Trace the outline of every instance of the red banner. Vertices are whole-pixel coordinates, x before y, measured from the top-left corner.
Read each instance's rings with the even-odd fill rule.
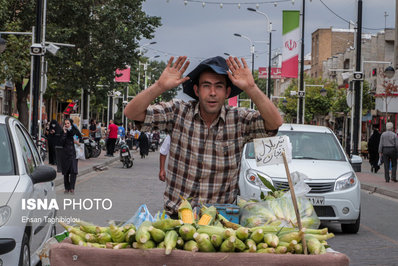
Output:
[[[281,73],[281,68],[271,68],[271,79],[280,79],[282,78]],[[258,72],[259,70],[259,78],[264,79],[268,78],[268,68],[266,67],[259,67]]]
[[[127,69],[116,69],[115,83],[116,82],[130,82],[130,68],[125,68]]]
[[[228,105],[231,106],[237,107],[237,96],[233,97],[228,99]]]

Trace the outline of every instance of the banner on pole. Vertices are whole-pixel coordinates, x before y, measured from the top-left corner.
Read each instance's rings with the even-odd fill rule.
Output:
[[[238,96],[235,96],[228,99],[228,105],[231,106],[235,107],[239,106],[237,104],[238,98],[237,100]]]
[[[280,79],[282,78],[281,73],[281,68],[271,68],[271,79]],[[262,79],[267,79],[268,77],[268,68],[266,67],[259,67],[258,72],[258,77]]]
[[[282,58],[282,77],[294,78],[298,78],[298,57],[299,53],[300,33],[299,28],[300,12],[296,10],[283,10],[283,35]]]
[[[116,69],[115,82],[130,82],[130,69],[129,67],[125,69]]]

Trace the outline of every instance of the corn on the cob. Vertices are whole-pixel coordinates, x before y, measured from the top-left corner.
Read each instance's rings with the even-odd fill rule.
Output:
[[[302,244],[300,243],[298,243],[294,245],[295,254],[302,254],[304,253]]]
[[[119,243],[112,248],[115,249],[122,249],[131,247],[129,245],[129,243],[123,242],[124,243]]]
[[[245,227],[240,227],[236,230],[235,234],[236,232],[236,237],[241,240],[244,241],[249,237],[249,229]]]
[[[314,234],[305,234],[305,237],[308,238],[315,238],[319,240],[319,241],[323,240],[327,240],[334,237],[334,234],[333,233],[329,233],[324,235]]]
[[[87,233],[86,232],[85,238],[87,242],[98,243],[98,239],[96,235],[95,234]]]
[[[245,243],[247,247],[251,252],[255,252],[257,248],[256,247],[256,243],[253,241],[255,240],[253,240],[249,238],[249,239],[246,240]]]
[[[194,215],[193,213],[191,204],[185,199],[184,198],[181,202],[181,203],[178,210],[178,216],[180,220],[187,224],[192,224],[194,221]]]
[[[256,247],[258,249],[256,250],[268,248],[268,244],[263,242],[259,243],[258,243]]]
[[[105,244],[93,243],[87,243],[88,248],[89,247],[102,248],[106,248],[106,245]]]
[[[273,248],[266,248],[264,249],[260,249],[255,252],[259,253],[275,253],[275,249]]]
[[[107,233],[101,233],[97,236],[98,242],[98,243],[102,244],[106,244],[107,242],[111,242],[112,240],[111,235]]]
[[[81,246],[85,246],[87,245],[85,239],[80,236],[73,233],[70,233],[69,236],[71,239],[73,244]]]
[[[235,251],[242,252],[246,249],[246,246],[244,242],[238,238],[236,238],[235,241]]]
[[[110,234],[110,229],[111,228],[107,227],[96,226],[96,229],[95,230],[97,234],[106,233]]]
[[[264,237],[264,233],[262,229],[257,229],[259,230],[255,230],[251,235],[250,238],[257,244],[263,241]]]
[[[195,252],[199,251],[199,248],[197,242],[193,240],[188,240],[190,241],[185,242],[183,249],[187,251],[191,251]]]
[[[287,232],[289,233],[280,234],[279,237],[279,241],[287,242],[291,242],[293,240],[297,240],[295,241],[300,242],[301,240],[301,234],[298,232]]]
[[[165,249],[165,244],[163,240],[162,242],[160,242],[157,246],[157,248],[160,248]]]
[[[283,246],[277,246],[275,249],[275,253],[278,254],[283,254],[287,253],[287,247]]]
[[[207,234],[203,234],[195,233],[194,235],[194,239],[195,239],[198,245],[199,249],[199,251],[204,252],[214,252],[216,251],[209,238]]]
[[[72,233],[81,237],[81,238],[85,239],[85,237],[86,233],[82,231],[78,228],[74,227],[72,227],[69,229],[69,233]]]
[[[322,245],[319,240],[313,237],[312,237],[308,239],[307,240],[308,252],[309,250],[310,254],[314,254],[316,255],[320,254]]]
[[[225,240],[224,240],[220,247],[220,251],[223,252],[234,252],[235,248],[235,243],[236,237],[234,236],[232,236]]]
[[[127,224],[123,226],[122,225],[123,232],[126,232],[130,230],[131,229],[137,230],[136,229],[136,228],[134,224]]]
[[[154,226],[149,226],[148,228],[148,232],[149,232],[152,238],[155,242],[159,243],[163,241],[165,237],[165,232],[159,229],[152,227]]]
[[[213,234],[210,238],[210,240],[212,244],[216,249],[220,247],[223,241],[223,240],[222,236],[215,234]]]
[[[235,230],[234,230],[230,228],[226,228],[228,229],[225,229],[223,234],[223,238],[226,239],[232,236],[236,236]]]
[[[184,245],[185,242],[184,241],[180,236],[178,236],[176,244],[176,246],[178,249],[182,249]]]
[[[155,241],[149,240],[144,243],[134,242],[133,244],[133,248],[138,249],[151,249],[156,247],[156,243],[154,242]]]
[[[196,231],[195,227],[189,224],[183,224],[179,229],[179,233],[183,240],[186,241],[193,240],[193,235],[194,235]]]
[[[136,241],[135,234],[136,236],[136,230],[133,228],[129,229],[125,234],[125,242],[127,242],[131,244],[131,243]]]
[[[217,214],[217,209],[213,206],[211,206],[207,208],[202,208],[202,215],[198,223],[198,225],[210,225],[214,220]]]
[[[152,223],[152,226],[158,229],[160,229],[166,232],[167,231],[172,230],[184,224],[181,220],[167,219],[160,219],[162,220],[158,220]]]
[[[268,244],[268,246],[276,248],[277,247],[279,243],[279,239],[277,235],[270,233],[266,233],[264,236],[264,242]]]
[[[151,225],[151,222],[148,221],[144,221],[137,230],[135,235],[136,241],[142,244],[143,244],[151,238],[149,237],[151,237],[149,232],[148,229]]]
[[[116,242],[121,243],[125,241],[125,232],[124,234],[122,228],[118,227],[113,224],[111,224],[110,227],[110,232],[113,242]]]
[[[214,226],[206,225],[200,225],[196,231],[199,233],[203,233],[206,234],[210,236],[215,235],[213,234],[219,235],[223,237],[226,230],[233,231],[232,229],[226,229]]]
[[[178,238],[178,235],[176,231],[172,230],[171,230],[167,232],[164,239],[165,245],[165,254],[168,255],[171,253],[172,249],[173,249],[176,247],[176,243]]]

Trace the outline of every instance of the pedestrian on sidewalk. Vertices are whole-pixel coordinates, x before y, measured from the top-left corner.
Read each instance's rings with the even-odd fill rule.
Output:
[[[381,134],[379,146],[379,152],[383,159],[385,174],[385,182],[389,182],[390,178],[389,174],[390,162],[392,167],[391,178],[392,182],[397,182],[396,176],[397,164],[397,158],[398,144],[397,135],[393,131],[393,125],[390,121],[386,125],[386,131]]]
[[[373,132],[368,142],[368,148],[369,162],[371,166],[371,172],[377,173],[380,168],[379,163],[378,165],[379,159],[379,154],[378,150],[380,141],[380,134],[378,130],[377,125],[376,125],[374,126],[373,127]]]
[[[149,150],[149,140],[147,136],[146,132],[141,132],[141,133],[138,140],[139,144],[139,146],[141,158],[145,158],[145,156],[148,156]]]
[[[165,182],[166,176],[165,163],[169,152],[170,146],[170,135],[168,134],[164,140],[160,148],[160,155],[159,160],[160,164],[159,165],[160,169],[159,172],[159,180],[162,180],[160,181]]]
[[[226,59],[220,56],[209,58],[203,61],[185,77],[182,77],[189,64],[186,56],[180,56],[176,61],[171,57],[165,69],[157,81],[147,89],[142,91],[131,100],[124,110],[125,114],[129,119],[143,122],[142,130],[146,131],[155,127],[170,132],[171,139],[164,197],[165,202],[164,207],[169,216],[176,219],[181,198],[192,198],[191,204],[196,207],[201,203],[215,203],[226,204],[235,202],[239,191],[238,184],[239,165],[244,145],[252,139],[276,135],[283,121],[276,107],[255,83],[253,75],[244,58],[240,59],[230,57]],[[150,105],[160,94],[183,84],[183,91],[196,100],[187,102],[176,100]],[[242,108],[233,108],[225,104],[226,99],[240,94],[243,90],[252,99],[258,110]]]
[[[107,142],[107,153],[105,156],[111,157],[115,156],[112,154],[114,153],[115,145],[118,134],[118,126],[113,122],[115,121],[111,120],[110,119],[107,133],[108,137]]]
[[[67,193],[74,194],[76,179],[78,172],[78,161],[76,158],[76,154],[75,145],[84,145],[79,142],[82,138],[81,133],[73,123],[73,119],[66,119],[64,123],[63,132],[61,138],[60,143],[63,149],[62,173],[64,176],[64,186],[65,190],[64,193],[67,194]]]
[[[52,120],[49,125],[49,128],[46,134],[47,139],[48,143],[48,152],[49,164],[51,165],[55,165],[57,164],[56,153],[56,148],[59,144],[62,132],[62,128],[61,127],[56,120]]]

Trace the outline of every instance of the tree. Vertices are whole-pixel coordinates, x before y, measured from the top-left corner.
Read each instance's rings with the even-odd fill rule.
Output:
[[[138,59],[137,49],[139,45],[139,41],[144,38],[151,39],[156,28],[161,25],[159,17],[148,16],[142,10],[143,0],[73,0],[69,1],[48,1],[47,12],[47,20],[46,41],[74,44],[76,48],[62,47],[55,56],[46,53],[46,60],[48,60],[48,88],[46,93],[48,97],[56,97],[63,100],[79,97],[82,89],[89,91],[93,94],[101,93],[105,95],[107,90],[111,90],[116,86],[113,81],[116,68],[123,68],[127,65],[134,65]],[[16,31],[16,28],[9,26],[11,22],[21,26],[17,31],[31,31],[32,24],[35,20],[35,1],[10,0],[6,2],[0,13],[0,28]],[[15,72],[10,77],[15,83],[18,79]],[[29,71],[17,73],[21,76],[28,77]],[[21,117],[28,115],[22,110],[18,109]],[[1,68],[1,78],[5,78],[4,68]],[[29,56],[18,61],[29,62]],[[98,88],[98,84],[108,85],[108,87]],[[10,60],[3,60],[3,55],[1,59],[11,66]],[[29,45],[23,49],[28,53]],[[15,50],[11,46],[9,50]],[[6,54],[7,58],[11,57]]]

